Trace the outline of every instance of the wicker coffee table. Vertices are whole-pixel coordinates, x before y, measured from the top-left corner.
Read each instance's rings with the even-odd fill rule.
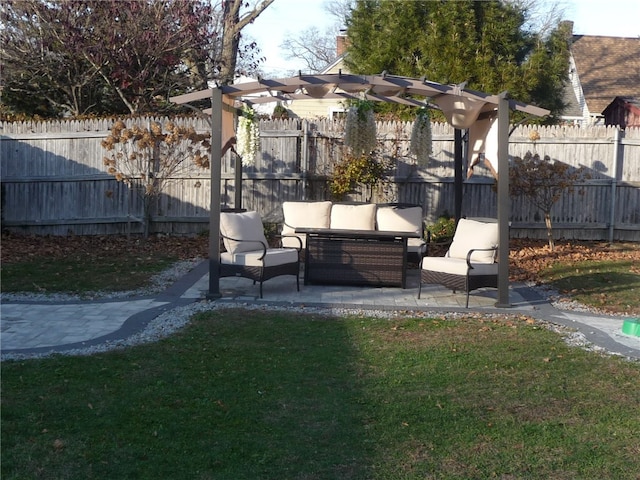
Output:
[[[331,284],[373,286],[392,286],[406,288],[407,252],[407,239],[419,235],[407,232],[297,228],[296,233],[306,234],[304,284]]]

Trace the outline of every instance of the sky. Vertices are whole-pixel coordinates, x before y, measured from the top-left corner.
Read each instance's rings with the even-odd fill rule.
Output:
[[[276,77],[286,76],[304,67],[298,62],[285,59],[280,46],[287,36],[296,37],[303,31],[315,26],[322,33],[333,26],[335,19],[324,8],[325,0],[276,0],[250,25],[242,32],[257,42],[266,60],[262,66],[265,76]],[[565,12],[564,19],[574,21],[574,34],[628,37],[640,37],[640,0],[549,0],[555,3]]]

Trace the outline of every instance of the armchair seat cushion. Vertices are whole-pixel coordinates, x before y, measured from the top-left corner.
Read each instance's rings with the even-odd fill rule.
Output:
[[[468,270],[466,259],[453,258],[449,257],[424,257],[422,264],[422,269],[448,274],[464,276],[468,274],[469,276],[494,275],[498,275],[498,263],[472,263],[473,268]]]
[[[294,263],[298,261],[298,250],[289,248],[271,248],[266,251],[266,255],[262,258],[264,251],[260,250],[234,253],[226,252],[222,253],[220,258],[222,264],[247,266],[266,267],[270,267]]]

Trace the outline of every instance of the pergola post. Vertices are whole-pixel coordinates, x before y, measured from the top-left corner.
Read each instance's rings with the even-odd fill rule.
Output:
[[[454,213],[456,224],[460,220],[462,213],[463,185],[463,151],[462,130],[455,127],[454,132]]]
[[[506,92],[499,95],[498,106],[498,146],[497,150],[498,164],[498,190],[497,194],[498,210],[499,243],[498,258],[498,301],[494,306],[504,308],[511,307],[509,296],[509,221],[511,206],[509,191],[509,119],[510,107]]]
[[[210,175],[211,187],[209,229],[209,291],[207,297],[211,299],[220,298],[219,278],[220,256],[220,213],[221,179],[222,135],[222,92],[219,86],[211,90],[211,102],[212,106],[211,119],[211,140],[210,163]]]
[[[243,170],[242,159],[239,155],[235,155],[235,189],[234,208],[239,212],[242,208],[242,182]]]

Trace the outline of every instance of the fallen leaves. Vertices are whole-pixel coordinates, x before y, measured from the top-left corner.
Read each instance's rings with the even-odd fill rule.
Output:
[[[80,257],[89,259],[94,258],[105,258],[117,256],[121,252],[133,253],[139,258],[151,258],[161,256],[170,256],[181,260],[199,257],[206,258],[208,253],[208,237],[204,236],[190,237],[166,236],[152,236],[146,240],[135,236],[130,237],[117,235],[101,236],[30,236],[3,233],[1,238],[2,248],[0,252],[2,263],[15,263],[35,260],[42,258],[58,259],[67,257],[71,258]]]
[[[631,260],[636,264],[640,263],[640,245],[632,243],[617,243],[611,244],[604,242],[593,242],[557,241],[553,252],[543,240],[511,239],[510,244],[510,277],[512,281],[539,281],[539,273],[559,261],[574,263],[586,261],[613,260]]]

